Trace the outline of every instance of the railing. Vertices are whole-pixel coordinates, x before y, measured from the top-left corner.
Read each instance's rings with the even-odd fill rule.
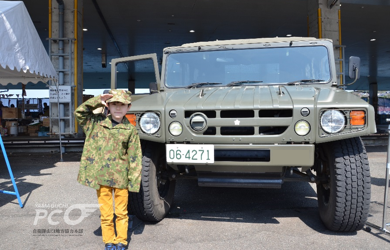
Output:
[[[30,138],[26,137],[3,138],[4,145],[8,152],[30,152],[53,153],[60,152],[61,148],[66,152],[81,152],[83,148],[84,144],[84,138],[62,138],[60,147],[60,139],[56,138],[45,137],[41,137],[37,138],[37,137]]]
[[[390,226],[390,223],[386,223],[387,208],[388,200],[388,195],[389,181],[390,163],[390,137],[389,135],[388,144],[387,154],[386,169],[385,187],[384,198],[384,204],[383,215],[382,226],[381,230],[387,233],[389,233],[389,232],[386,228],[386,226]],[[389,133],[390,135],[390,124],[388,128]],[[390,119],[386,119],[387,122],[390,122]]]

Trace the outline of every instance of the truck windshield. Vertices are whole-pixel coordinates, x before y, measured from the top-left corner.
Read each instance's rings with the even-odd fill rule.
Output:
[[[311,47],[293,47],[271,48],[242,49],[210,51],[198,51],[182,53],[172,53],[167,58],[167,64],[165,78],[165,85],[172,88],[179,87],[186,87],[200,83],[204,86],[208,87],[213,86],[218,87],[230,84],[229,86],[236,86],[238,81],[240,86],[245,85],[254,85],[285,84],[303,79],[320,79],[307,84],[318,84],[318,82],[328,82],[330,79],[330,64],[328,58],[328,52],[325,46],[313,46]],[[213,83],[221,83],[217,85],[213,84],[207,85],[208,82]]]

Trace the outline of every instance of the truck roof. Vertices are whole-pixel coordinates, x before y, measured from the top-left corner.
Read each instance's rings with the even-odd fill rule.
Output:
[[[166,48],[166,49],[170,48],[174,48],[176,49],[180,48],[184,48],[200,46],[208,46],[229,45],[247,44],[266,43],[272,43],[298,41],[307,41],[320,40],[324,41],[324,40],[332,42],[332,40],[330,39],[320,39],[313,37],[275,37],[271,38],[261,38],[247,39],[225,40],[208,41],[204,42],[187,43],[180,46],[170,47]]]

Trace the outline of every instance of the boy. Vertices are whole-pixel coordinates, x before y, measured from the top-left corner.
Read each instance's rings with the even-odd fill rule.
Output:
[[[109,94],[105,94],[89,99],[78,107],[75,112],[75,116],[79,123],[83,127],[86,137],[80,164],[80,168],[78,176],[78,182],[82,184],[96,189],[101,213],[101,224],[103,241],[107,250],[116,249],[126,249],[127,245],[128,215],[127,216],[128,191],[133,192],[138,192],[140,187],[142,160],[142,156],[139,138],[138,134],[134,126],[132,126],[125,116],[131,105],[131,92],[122,90],[110,90]],[[107,107],[111,113],[106,117],[104,114],[94,114],[92,111],[100,107]],[[113,221],[113,196],[114,196],[116,220],[116,236]]]

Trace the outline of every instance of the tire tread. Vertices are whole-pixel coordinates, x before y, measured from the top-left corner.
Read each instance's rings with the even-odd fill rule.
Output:
[[[156,223],[162,220],[168,211],[161,212],[156,211],[156,206],[153,202],[152,193],[154,191],[149,182],[153,178],[149,175],[154,174],[151,170],[153,162],[152,163],[152,158],[156,153],[156,149],[152,143],[146,142],[142,144],[142,150],[143,154],[142,161],[142,178],[141,185],[139,193],[129,193],[129,213],[134,214],[141,220],[149,222]],[[174,181],[171,184],[174,192]]]
[[[332,150],[334,154],[334,182],[332,182],[334,189],[333,191],[335,196],[334,203],[334,213],[325,219],[321,216],[326,226],[333,231],[352,232],[362,229],[367,220],[369,209],[371,193],[371,187],[369,165],[366,151],[360,137],[333,142],[328,149]]]

